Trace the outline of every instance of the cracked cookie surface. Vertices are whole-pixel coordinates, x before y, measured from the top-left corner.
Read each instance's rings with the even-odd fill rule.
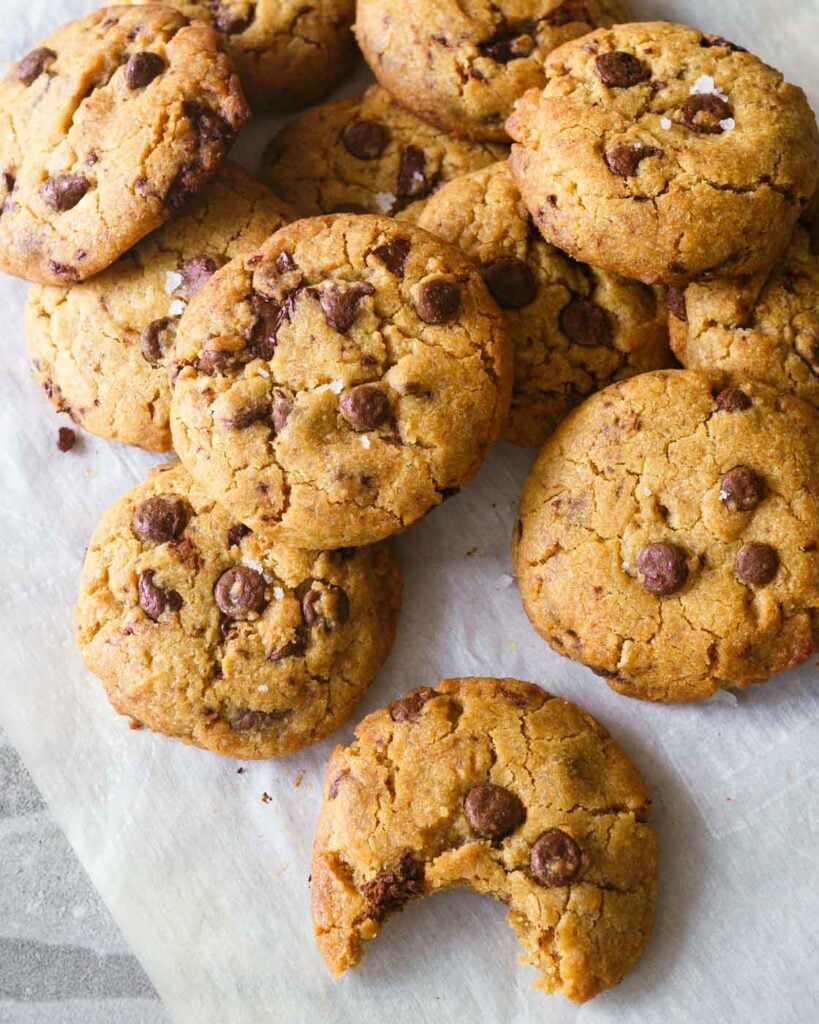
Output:
[[[657,844],[649,823],[650,799],[638,772],[606,730],[585,711],[530,684],[511,679],[446,679],[434,688],[422,687],[362,720],[349,747],[337,747],[328,763],[323,801],[313,848],[311,883],[314,926],[319,949],[334,975],[357,965],[385,920],[412,899],[462,885],[509,905],[509,921],[524,949],[523,961],[539,970],[536,987],[582,1002],[622,980],[642,951],[652,928],[656,887]]]
[[[171,412],[174,447],[194,477],[239,520],[274,540],[320,548],[369,543],[404,529],[468,481],[481,465],[507,413],[511,386],[511,353],[501,314],[473,264],[453,246],[413,226],[382,217],[341,215],[299,221],[278,231],[257,254],[235,260],[217,272],[193,299],[178,326],[174,356],[176,377]]]
[[[167,364],[179,318],[188,302],[214,271],[230,259],[254,251],[277,229],[295,217],[295,212],[235,165],[225,164],[204,191],[189,205],[92,280],[63,287],[34,285],[30,290],[26,310],[26,337],[33,370],[53,404],[93,434],[156,451],[170,451],[170,386]]]
[[[671,294],[669,319],[672,348],[679,359],[686,367],[718,370],[735,384],[752,377],[794,395],[819,409],[819,217],[814,217],[796,228],[784,256],[772,270],[739,280],[724,279],[692,284]]]
[[[297,109],[319,100],[339,84],[351,67],[355,50],[351,28],[354,17],[355,0],[313,0],[309,5],[300,0],[166,0],[166,4],[190,18],[203,20],[218,32],[227,53],[233,61],[248,99],[254,111],[287,111]],[[147,4],[152,0],[128,0],[137,4]]]
[[[816,122],[802,90],[785,82],[781,74],[734,44],[687,27],[659,22],[604,28],[553,52],[546,62],[546,88],[523,95],[506,125],[514,141],[510,163],[527,205],[544,237],[576,258],[648,283],[682,284],[706,276],[733,277],[766,269],[786,247],[792,228],[816,189],[819,172],[819,139]]]
[[[671,365],[665,305],[661,291],[578,263],[543,240],[535,228],[505,161],[456,179],[430,198],[418,225],[455,244],[478,263],[488,287],[502,309],[514,350],[515,374],[510,415],[503,432],[505,438],[517,444],[540,447],[566,413],[589,394],[616,380]]]
[[[159,466],[105,513],[89,545],[81,580],[76,616],[77,638],[87,667],[102,680],[114,709],[153,729],[227,756],[247,758],[282,756],[319,740],[340,725],[360,699],[389,652],[393,640],[401,588],[400,574],[386,547],[320,552],[266,545],[206,496],[177,462]]]
[[[355,31],[364,56],[379,82],[409,109],[452,134],[483,141],[509,141],[503,124],[517,98],[527,89],[544,87],[543,63],[550,50],[601,25],[627,20],[630,12],[626,0],[437,0],[433,3],[407,3],[402,0],[358,0]]]
[[[588,665],[620,693],[651,700],[684,701],[706,697],[721,687],[744,687],[807,660],[819,644],[819,414],[809,405],[755,381],[724,387],[725,381],[699,371],[673,370],[647,374],[607,387],[568,416],[546,444],[524,485],[513,554],[523,605],[536,630],[560,653]]]
[[[289,122],[271,141],[262,160],[261,176],[280,195],[287,199],[305,216],[346,211],[390,214],[404,220],[416,221],[430,195],[445,182],[505,157],[509,151],[504,146],[469,142],[445,134],[397,104],[385,89],[373,85],[365,93],[318,107]]]
[[[194,196],[213,175],[249,113],[237,80],[213,30],[164,6],[115,6],[101,9],[58,30],[10,68],[0,83],[0,269],[33,281],[61,285],[85,279],[102,270]]]

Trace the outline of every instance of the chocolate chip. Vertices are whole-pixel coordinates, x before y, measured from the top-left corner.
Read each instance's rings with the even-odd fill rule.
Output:
[[[581,0],[563,0],[565,1],[549,13],[544,19],[547,24],[553,27],[561,27],[572,22],[592,24],[591,17],[587,5]]]
[[[249,527],[243,524],[235,524],[229,528],[227,538],[228,546],[231,547],[238,545],[243,538],[252,532]]]
[[[373,249],[373,255],[381,261],[394,276],[403,277],[407,260],[411,246],[410,239],[406,237],[398,237]]]
[[[128,60],[125,69],[125,77],[128,88],[135,90],[145,87],[165,70],[166,62],[161,56],[155,53],[145,51],[133,54]]]
[[[165,346],[163,336],[172,322],[170,318],[164,317],[151,322],[143,328],[140,337],[140,349],[144,358],[153,365],[158,365],[163,359],[165,352]]]
[[[735,52],[747,52],[746,48],[740,46],[729,41],[723,37],[705,32],[702,37],[700,45],[703,47],[710,48],[716,47],[727,48]]]
[[[7,171],[2,173],[1,177],[5,191],[0,212],[8,212],[13,206],[11,195],[14,190],[16,183],[15,175]]]
[[[687,97],[680,106],[680,114],[683,124],[695,131],[707,134],[721,134],[724,130],[720,123],[732,116],[732,109],[725,100],[715,94],[695,94]]]
[[[770,583],[776,575],[779,567],[779,560],[776,550],[768,544],[756,542],[749,542],[744,544],[737,554],[734,567],[736,577],[741,583],[764,586]]]
[[[397,195],[403,199],[419,199],[429,194],[431,183],[428,179],[425,172],[426,164],[426,154],[418,147],[409,144],[402,152],[399,167],[397,181]]]
[[[536,22],[522,24],[514,30],[503,24],[490,39],[478,44],[479,51],[485,56],[498,63],[505,64],[514,59],[530,57],[535,47],[535,41],[533,35],[536,31]]]
[[[537,295],[538,286],[533,272],[526,262],[515,257],[500,257],[482,267],[482,276],[493,297],[502,308],[521,308],[530,304]]]
[[[154,621],[158,620],[166,609],[173,611],[177,611],[183,606],[183,600],[177,591],[164,589],[153,582],[155,574],[155,570],[147,570],[140,573],[137,583],[139,605],[148,617]]]
[[[299,637],[273,650],[267,659],[275,664],[291,657],[296,657],[300,656],[304,653],[306,645],[303,638]]]
[[[189,520],[189,513],[185,502],[174,496],[154,496],[140,503],[135,510],[132,519],[132,529],[135,536],[145,543],[161,544],[180,538]]]
[[[235,35],[244,32],[253,23],[256,12],[256,4],[254,3],[246,15],[240,15],[218,0],[211,0],[210,6],[214,13],[214,25],[217,30],[228,35]]]
[[[246,618],[255,613],[261,613],[267,605],[266,582],[261,573],[248,566],[239,564],[225,571],[217,581],[214,592],[216,602],[220,610],[230,619],[239,619]]]
[[[611,172],[622,177],[630,177],[637,174],[640,163],[649,157],[662,156],[662,150],[655,147],[645,146],[641,144],[628,144],[622,143],[605,152],[605,161]]]
[[[716,402],[717,408],[721,411],[732,412],[748,410],[752,405],[751,399],[739,388],[734,387],[725,389],[718,394],[716,398]]]
[[[256,403],[248,406],[222,421],[228,429],[237,430],[243,430],[254,424],[268,419],[271,410],[269,401],[265,398]]]
[[[198,164],[194,163],[184,165],[176,172],[163,199],[163,204],[169,211],[173,212],[183,206],[196,194],[200,170]],[[139,180],[135,185],[139,186]]]
[[[372,160],[378,158],[389,143],[390,134],[387,128],[379,122],[370,120],[357,120],[348,124],[342,132],[342,141],[345,147],[350,154],[360,160]]]
[[[251,296],[250,305],[255,318],[248,334],[248,345],[254,357],[268,361],[273,358],[276,345],[276,335],[281,322],[282,306],[276,301],[256,292]]]
[[[504,787],[488,783],[474,786],[469,791],[464,800],[464,811],[467,819],[474,830],[481,836],[496,841],[509,835],[522,824],[526,816],[525,809],[519,797]]]
[[[346,391],[341,397],[339,404],[340,411],[343,417],[354,430],[364,432],[374,430],[389,418],[391,411],[389,400],[385,392],[376,385],[364,384]]]
[[[342,283],[326,286],[320,292],[320,303],[327,322],[330,327],[342,334],[346,334],[352,326],[355,320],[359,305],[363,297],[374,294],[375,290],[369,282],[356,282],[351,284]]]
[[[343,625],[348,621],[350,609],[349,599],[345,591],[339,587],[322,581],[313,581],[307,591],[302,598],[301,605],[302,617],[305,624],[311,628],[322,624],[326,632]]]
[[[234,130],[221,115],[210,107],[198,101],[188,100],[183,103],[182,108],[183,113],[192,124],[204,145],[216,145],[220,148],[225,148],[235,135]]]
[[[630,88],[651,78],[650,72],[635,55],[620,51],[615,51],[598,55],[595,61],[597,74],[605,85],[611,88]]]
[[[28,87],[46,70],[51,66],[56,59],[57,55],[52,49],[41,47],[30,52],[19,61],[15,70],[15,77]]]
[[[612,334],[609,319],[605,310],[592,301],[585,299],[575,299],[562,309],[559,320],[561,330],[573,343],[587,347],[610,344]]]
[[[404,697],[392,703],[389,708],[391,720],[398,722],[413,721],[418,718],[423,707],[428,700],[435,696],[435,691],[428,687],[424,687],[410,692]]]
[[[372,880],[361,885],[361,893],[367,904],[366,916],[372,920],[380,921],[388,914],[400,911],[408,900],[422,895],[424,888],[424,865],[416,860],[410,851],[403,855],[397,871],[380,873]]]
[[[682,589],[688,577],[688,567],[685,553],[677,546],[669,542],[654,542],[643,547],[637,556],[637,565],[638,579],[645,590],[656,595],[667,595]]]
[[[685,292],[685,287],[669,286],[667,293],[667,302],[670,312],[680,321],[687,323],[688,321]]]
[[[204,255],[199,255],[187,261],[182,267],[180,271],[182,277],[185,297],[189,300],[196,294],[216,271],[218,267],[216,261],[211,257]]]
[[[579,876],[582,865],[582,855],[580,847],[572,837],[558,828],[551,828],[544,832],[533,845],[530,855],[530,867],[535,880],[546,887],[567,886]]]
[[[249,709],[241,709],[229,721],[230,726],[236,731],[245,732],[263,728],[286,717],[290,712],[281,711],[271,712]]]
[[[286,251],[282,251],[276,258],[275,262],[275,266],[280,275],[298,270],[298,266],[292,255]]]
[[[229,352],[206,349],[200,355],[196,363],[197,368],[201,370],[204,374],[212,375],[216,373],[224,373],[234,361],[234,354]]]
[[[460,291],[457,285],[448,279],[439,277],[425,280],[416,289],[413,296],[413,304],[420,319],[429,324],[441,324],[452,320],[458,313],[461,307],[461,300]]]
[[[76,442],[76,433],[72,428],[66,427],[60,427],[58,430],[57,447],[59,451],[65,453],[71,450],[74,446]]]
[[[765,489],[764,484],[759,475],[747,466],[741,465],[732,469],[722,478],[719,496],[723,504],[732,511],[751,511],[763,500]]]
[[[285,427],[293,408],[294,402],[293,395],[281,388],[275,387],[272,393],[271,418],[274,429],[277,433],[281,432]]]
[[[64,212],[71,209],[77,205],[92,185],[83,175],[66,173],[48,178],[41,188],[40,193],[44,202],[51,208],[58,212]]]

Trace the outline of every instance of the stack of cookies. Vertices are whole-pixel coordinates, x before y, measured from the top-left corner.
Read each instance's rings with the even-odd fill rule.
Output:
[[[533,0],[486,3],[324,0],[312,4],[133,0],[64,26],[13,66],[0,85],[0,268],[32,281],[25,326],[33,371],[53,404],[94,435],[175,455],[105,513],[88,547],[76,617],[81,652],[117,710],[139,724],[230,757],[263,758],[289,754],[326,736],[348,717],[390,653],[401,596],[401,574],[385,544],[470,482],[498,437],[540,451],[525,486],[514,534],[514,560],[524,606],[534,626],[557,651],[589,666],[622,694],[667,702],[701,699],[723,686],[745,686],[805,660],[819,647],[819,248],[816,230],[819,135],[804,94],[751,54],[722,38],[671,23],[629,24],[626,0]],[[657,855],[645,787],[620,747],[590,715],[528,683],[485,678],[421,687],[360,723],[353,744],[332,754],[314,850],[312,885],[317,943],[334,974],[356,964],[385,919],[412,898],[460,884],[503,900],[541,987],[581,1002],[623,979],[652,929]],[[320,99],[345,76],[354,55],[351,24],[378,83],[362,94],[303,112],[270,140],[256,181],[224,157],[253,110],[293,110]]]

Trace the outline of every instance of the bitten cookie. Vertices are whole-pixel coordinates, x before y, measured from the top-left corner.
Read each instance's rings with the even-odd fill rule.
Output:
[[[532,223],[505,161],[455,180],[432,196],[420,217],[419,225],[455,244],[478,263],[487,286],[503,311],[515,355],[515,376],[510,413],[503,436],[515,443],[539,448],[565,414],[589,394],[615,380],[671,365],[665,307],[662,292],[576,262],[543,240]]]
[[[680,361],[689,368],[717,369],[735,384],[749,378],[760,379],[819,408],[819,220],[815,217],[796,227],[784,256],[772,270],[739,280],[724,279],[693,284],[670,292],[669,304],[672,347]]]
[[[65,287],[32,286],[26,309],[26,337],[34,374],[55,406],[68,413],[90,433],[159,452],[172,448],[169,421],[171,389],[167,363],[179,317],[192,297],[221,265],[240,254],[253,252],[277,229],[296,215],[289,207],[235,166],[226,164],[195,201],[92,280]]]
[[[86,279],[106,267],[193,196],[211,178],[249,114],[239,84],[213,30],[161,5],[140,8],[120,6],[103,8],[60,29],[10,68],[0,83],[0,269],[34,281],[59,285]]]
[[[577,258],[649,283],[681,284],[707,276],[733,277],[766,269],[784,251],[793,227],[819,183],[819,139],[815,119],[802,90],[785,82],[781,74],[731,42],[686,27],[660,22],[601,29],[552,53],[546,63],[547,88],[527,92],[506,125],[514,141],[510,163],[527,205],[545,238]]]
[[[277,193],[292,203],[305,216],[337,212],[384,213],[415,222],[430,194],[447,181],[506,157],[506,147],[464,141],[445,134],[398,105],[385,90],[375,85],[359,96],[346,98],[314,109],[287,124],[271,141],[262,160],[261,175]]]
[[[370,543],[406,528],[468,481],[479,468],[507,413],[511,386],[511,354],[501,315],[474,265],[456,248],[415,227],[388,218],[342,215],[299,221],[277,232],[256,255],[235,260],[217,272],[193,299],[179,325],[175,347],[176,376],[171,413],[174,447],[194,477],[240,521],[277,541],[318,548]]]
[[[217,31],[239,74],[243,88],[254,111],[286,111],[297,109],[319,100],[341,82],[351,67],[355,50],[351,27],[354,17],[355,0],[314,0],[309,4],[296,0],[164,0],[167,4],[192,19],[203,19]],[[133,3],[144,4],[151,0],[128,0]]]
[[[333,975],[357,965],[384,922],[410,900],[460,885],[503,901],[510,907],[509,921],[524,949],[522,960],[540,972],[535,986],[581,1003],[622,980],[642,952],[653,923],[658,845],[649,824],[650,798],[636,769],[604,728],[585,711],[530,684],[511,679],[449,679],[432,688],[422,687],[362,720],[350,748],[336,747],[328,765],[323,802],[314,843],[311,876],[313,916],[318,946]]]
[[[799,400],[752,381],[725,388],[703,372],[674,370],[647,374],[608,387],[567,417],[544,447],[524,487],[513,553],[523,604],[535,628],[557,651],[589,666],[621,693],[650,700],[685,701],[706,697],[721,687],[744,687],[807,660],[819,645],[819,413]]]
[[[543,64],[548,53],[560,44],[583,35],[598,26],[628,19],[630,12],[627,0],[479,0],[465,4],[456,0],[408,3],[404,0],[358,0],[355,31],[361,49],[378,81],[407,107],[426,120],[455,135],[478,140],[500,142],[509,140],[503,125],[516,99],[529,88],[542,88],[545,83]]]
[[[324,737],[347,717],[383,663],[392,644],[400,598],[400,574],[385,547],[319,552],[265,545],[202,492],[178,463],[165,463],[106,511],[91,541],[82,573],[76,616],[78,641],[87,667],[102,680],[114,709],[155,730],[230,757],[261,758],[288,754]]]

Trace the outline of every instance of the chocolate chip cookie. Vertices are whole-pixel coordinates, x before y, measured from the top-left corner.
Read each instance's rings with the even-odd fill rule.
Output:
[[[716,368],[737,384],[750,377],[762,380],[783,391],[794,394],[815,407],[819,407],[819,219],[814,217],[797,226],[784,256],[772,270],[738,280],[724,279],[692,284],[684,289],[671,289],[669,300],[671,340],[675,353],[684,365],[691,368]]]
[[[348,716],[385,660],[393,640],[400,597],[400,574],[385,547],[317,552],[267,545],[206,496],[178,463],[164,463],[105,513],[90,543],[82,573],[76,619],[78,641],[87,667],[102,680],[114,709],[155,730],[230,757],[259,758],[286,755],[326,736]]]
[[[319,100],[341,82],[351,67],[355,49],[351,28],[354,17],[355,0],[314,0],[309,4],[296,0],[165,0],[166,4],[192,19],[202,19],[216,30],[239,75],[242,86],[254,111],[285,111],[297,109]],[[128,0],[133,3],[144,4],[152,0]]]
[[[316,108],[287,124],[270,142],[262,162],[261,175],[275,191],[293,204],[305,216],[334,212],[384,213],[415,222],[429,196],[445,182],[505,157],[509,151],[503,146],[470,142],[449,137],[397,104],[387,91],[375,85],[359,96],[351,97]]]
[[[280,230],[256,254],[235,260],[216,273],[194,298],[179,324],[175,349],[176,374],[171,413],[174,447],[196,480],[240,521],[277,541],[318,548],[366,544],[404,529],[467,482],[479,468],[507,413],[511,386],[511,352],[500,312],[473,264],[458,249],[411,225],[383,217],[340,215],[299,221]]]
[[[556,50],[546,61],[546,88],[528,91],[519,101],[506,126],[515,142],[510,162],[526,203],[544,237],[578,259],[650,283],[682,284],[706,277],[734,277],[767,269],[784,250],[794,225],[819,183],[819,134],[805,94],[751,54],[726,40],[682,26],[660,22],[604,28]]]
[[[515,379],[509,418],[503,436],[515,443],[539,448],[565,414],[589,394],[615,380],[671,365],[663,292],[576,262],[543,240],[534,227],[505,161],[462,177],[445,186],[429,200],[418,224],[458,246],[479,264],[485,281],[504,314],[515,355]]]
[[[86,279],[106,267],[191,198],[212,177],[249,113],[237,80],[213,30],[161,5],[138,8],[125,6],[103,8],[60,29],[15,64],[0,82],[0,270],[46,284],[63,285]]]
[[[614,385],[593,396],[564,420],[544,447],[524,487],[513,553],[523,604],[536,630],[558,651],[589,666],[620,693],[651,700],[684,701],[706,697],[721,687],[745,687],[807,660],[819,644],[819,412],[798,399],[751,380],[732,385],[699,371],[673,370],[649,373]]]
[[[422,687],[361,721],[350,747],[337,747],[330,760],[313,852],[311,883],[314,926],[319,948],[333,975],[356,966],[385,921],[411,900],[461,885],[509,904],[509,921],[524,949],[523,961],[538,969],[537,987],[581,1003],[622,980],[640,954],[652,930],[658,846],[649,823],[650,798],[637,771],[606,730],[585,711],[532,685],[511,679],[449,679],[432,688]]]
[[[89,281],[63,287],[34,285],[30,290],[26,312],[26,335],[33,371],[52,403],[93,434],[156,451],[168,451],[171,447],[169,416],[171,390],[168,374],[168,359],[179,319],[188,302],[220,266],[240,254],[253,252],[277,229],[296,216],[288,206],[234,165],[226,164],[196,200],[112,265]]]
[[[453,0],[408,3],[404,0],[358,0],[355,31],[364,56],[379,82],[405,106],[427,121],[455,135],[482,141],[509,141],[503,124],[515,101],[526,89],[544,87],[543,63],[550,50],[599,26],[627,20],[630,13],[626,0],[474,0],[468,4]]]

